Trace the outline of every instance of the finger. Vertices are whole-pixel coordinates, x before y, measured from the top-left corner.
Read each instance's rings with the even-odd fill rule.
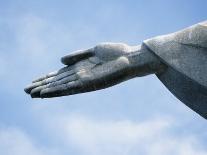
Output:
[[[66,65],[70,65],[75,64],[75,63],[84,59],[86,59],[94,55],[94,51],[92,47],[91,49],[85,50],[81,50],[76,52],[72,54],[67,55],[61,58],[61,62]]]
[[[52,77],[58,74],[58,71],[53,71],[55,72],[52,72],[48,74],[37,79],[32,81],[32,83],[34,83],[44,80],[44,79]]]
[[[45,89],[49,86],[45,85],[44,86],[40,86],[31,90],[30,94],[32,98],[40,98],[40,94],[41,90]]]
[[[56,81],[52,83],[49,84],[48,87],[49,88],[55,87],[59,85],[65,84],[73,81],[78,80],[78,78],[76,74],[73,74],[73,75],[66,77],[58,81]]]
[[[80,92],[82,85],[80,82],[81,81],[72,81],[72,82],[65,84],[59,85],[55,87],[48,88],[41,90],[40,95],[41,98],[49,98],[63,96],[75,94],[79,92]]]
[[[42,81],[37,82],[33,83],[32,84],[25,88],[25,92],[28,93],[30,93],[32,89],[33,89],[40,86],[48,84],[53,82],[58,81],[68,76],[75,74],[74,70],[71,70],[67,71],[57,75],[58,76],[47,78],[49,79],[45,79]]]
[[[94,56],[95,57],[91,57],[87,60],[93,64],[95,64],[95,65],[103,63],[103,61],[101,61],[98,57]]]
[[[32,84],[36,87],[47,84],[52,83],[56,81],[58,81],[68,76],[75,74],[75,71],[74,70],[71,70],[67,71],[57,75],[58,76],[51,77],[42,81],[34,83]]]
[[[32,88],[31,94],[30,92],[32,98],[35,98],[40,97],[40,91],[44,89],[49,88],[56,87],[56,86],[64,84],[77,80],[77,75],[73,74],[73,75],[66,77],[58,81],[55,81],[55,82],[40,86],[33,89]]]
[[[34,82],[32,83],[38,82],[43,80],[57,75],[67,71],[71,69],[72,66],[69,66],[65,67],[57,71],[52,72],[35,80],[31,82]]]
[[[23,90],[28,94],[30,94],[32,90],[36,87],[38,87],[38,86],[40,82],[35,82],[37,83],[29,85]]]

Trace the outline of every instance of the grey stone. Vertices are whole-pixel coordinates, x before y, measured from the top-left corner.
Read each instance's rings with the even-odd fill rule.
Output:
[[[185,104],[199,114],[205,118],[207,118],[207,80],[206,76],[207,72],[207,21],[205,21],[180,31],[171,34],[160,36],[144,41],[142,45],[135,46],[131,46],[121,43],[104,43],[89,49],[76,52],[73,54],[69,54],[61,59],[62,63],[67,66],[57,71],[53,72],[34,81],[29,86],[25,88],[25,92],[29,94],[34,98],[47,98],[56,97],[88,92],[106,88],[135,77],[139,77],[151,74],[156,74],[163,84],[179,99]]]
[[[169,67],[162,73],[157,75],[158,77],[173,94],[185,104],[205,118],[207,118],[207,80],[206,76],[207,72],[207,22],[202,22],[204,23],[197,24],[181,31],[167,35],[157,37],[144,41],[148,48],[158,56],[162,62],[166,64]]]

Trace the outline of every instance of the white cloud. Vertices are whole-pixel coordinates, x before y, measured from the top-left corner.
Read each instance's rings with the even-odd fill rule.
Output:
[[[52,148],[48,149],[48,150],[43,147],[36,145],[34,141],[26,133],[21,130],[17,128],[1,128],[0,131],[0,154],[3,155],[47,155],[52,154]]]
[[[61,54],[58,54],[58,50],[61,45],[61,39],[60,35],[64,34],[62,29],[60,25],[56,24],[54,27],[54,23],[40,17],[31,14],[27,14],[23,16],[17,16],[16,18],[2,19],[2,20],[12,34],[12,36],[9,36],[10,44],[6,46],[5,52],[0,53],[1,58],[0,59],[0,68],[1,72],[0,75],[0,79],[5,82],[6,88],[9,93],[15,94],[17,89],[23,90],[22,86],[25,85],[25,81],[31,80],[31,79],[41,75],[42,72],[46,72],[54,71],[50,69],[54,67],[54,66],[61,65],[60,61]],[[21,79],[16,83],[17,79]],[[0,42],[1,40],[4,38],[0,38]],[[55,41],[59,39],[59,41]]]
[[[32,67],[31,70],[37,67],[41,68],[42,66],[47,67],[51,64],[53,59],[57,59],[59,60],[57,57],[57,53],[54,53],[53,49],[58,46],[53,42],[55,38],[59,36],[55,36],[59,33],[58,30],[60,30],[52,25],[55,23],[52,23],[45,19],[41,18],[37,16],[29,14],[19,18],[15,22],[16,26],[14,30],[15,34],[16,48],[15,55],[11,56],[17,64],[23,65],[28,64],[29,67]],[[24,66],[25,69],[28,66]]]
[[[93,120],[84,116],[75,115],[73,116],[68,116],[53,120],[51,125],[49,125],[46,123],[48,127],[54,131],[56,135],[62,142],[66,146],[75,148],[78,154],[91,155],[106,155],[104,154],[111,155],[115,154],[124,155],[142,154],[145,155],[158,155],[162,154],[175,155],[207,155],[207,152],[199,141],[199,139],[194,135],[190,135],[184,136],[177,134],[173,134],[171,130],[175,124],[175,122],[168,118],[164,117],[150,120],[146,120],[142,122],[137,122],[128,120],[112,121],[103,121]],[[51,116],[50,119],[51,122]]]
[[[165,117],[148,120],[141,122],[126,120],[103,121],[95,120],[85,116],[78,115],[62,116],[54,116],[44,120],[41,120],[48,134],[49,141],[56,141],[55,146],[48,145],[43,142],[33,138],[24,131],[18,128],[0,128],[0,154],[5,155],[49,155],[56,154],[61,155],[68,154],[64,152],[71,152],[70,149],[72,149],[73,154],[82,155],[112,155],[116,154],[123,155],[133,155],[137,154],[148,155],[158,155],[162,154],[175,155],[207,155],[207,151],[199,140],[199,138],[194,135],[186,135],[172,134],[171,129],[176,125],[173,120]]]

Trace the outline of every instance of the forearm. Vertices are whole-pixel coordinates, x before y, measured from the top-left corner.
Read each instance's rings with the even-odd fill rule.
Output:
[[[144,76],[150,74],[158,73],[161,72],[166,69],[166,65],[160,61],[160,59],[152,52],[148,49],[146,45],[142,44],[142,45],[131,47],[132,50],[131,51],[127,56],[128,59],[130,63],[130,71],[133,77],[139,76]]]

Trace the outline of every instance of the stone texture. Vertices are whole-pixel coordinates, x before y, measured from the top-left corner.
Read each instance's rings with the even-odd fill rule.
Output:
[[[202,116],[207,118],[207,80],[206,76],[207,72],[207,29],[206,25],[207,21],[190,27],[175,33],[170,34],[168,35],[160,36],[144,41],[148,48],[160,58],[160,60],[168,66],[168,69],[161,74],[157,74],[158,77],[173,94],[184,103]]]
[[[155,74],[170,91],[185,104],[203,117],[207,119],[207,80],[206,76],[207,72],[207,21],[205,21],[180,31],[171,34],[160,36],[144,41],[142,45],[135,46],[131,46],[121,43],[105,43],[86,50],[82,50],[72,54],[70,54],[62,58],[61,61],[66,66],[59,70],[48,74],[36,80],[25,89],[25,92],[36,98],[47,98],[78,94],[106,88],[113,86],[119,83],[130,79],[136,77],[144,76],[150,74]]]

